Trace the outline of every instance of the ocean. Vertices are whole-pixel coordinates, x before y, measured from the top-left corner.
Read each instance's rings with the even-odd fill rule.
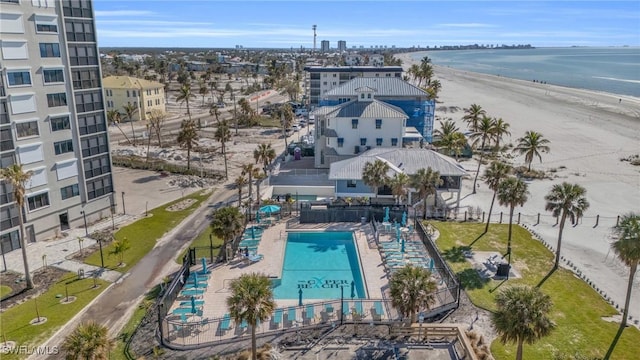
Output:
[[[463,50],[417,52],[411,55],[413,59],[420,60],[426,55],[432,58],[432,64],[481,73],[497,75],[524,80],[534,80],[568,87],[601,91],[610,93],[640,97],[640,48],[635,47],[601,48],[583,48],[556,48]]]

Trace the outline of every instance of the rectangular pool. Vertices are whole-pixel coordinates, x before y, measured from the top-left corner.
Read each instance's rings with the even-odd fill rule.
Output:
[[[356,245],[354,241],[352,232],[290,232],[288,235],[282,272],[282,278],[273,282],[275,299],[299,299],[299,290],[302,290],[303,301],[329,299],[340,299],[341,293],[340,287],[344,287],[344,298],[367,298]]]

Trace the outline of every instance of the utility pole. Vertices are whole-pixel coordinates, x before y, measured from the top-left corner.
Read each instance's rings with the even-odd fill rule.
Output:
[[[311,53],[315,53],[316,49],[316,33],[317,25],[312,25],[313,33],[313,52]]]

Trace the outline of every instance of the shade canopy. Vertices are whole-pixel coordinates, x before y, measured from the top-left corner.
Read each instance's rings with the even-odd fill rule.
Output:
[[[262,206],[259,210],[259,212],[264,213],[276,213],[280,211],[280,206],[276,205],[264,205],[266,206]]]

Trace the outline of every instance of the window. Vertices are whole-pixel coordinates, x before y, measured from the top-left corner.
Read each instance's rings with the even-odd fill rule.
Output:
[[[371,93],[368,93],[367,96],[368,99],[371,99],[372,97]]]
[[[14,145],[10,127],[5,129],[0,129],[0,151],[14,150]],[[3,163],[3,167],[4,169],[4,165]]]
[[[3,230],[12,228],[19,225],[19,210],[18,212],[19,207],[15,205],[11,206],[8,206],[0,210],[0,217],[2,220],[0,224]],[[3,253],[5,247],[3,245]]]
[[[35,94],[21,94],[17,95],[12,95],[9,97],[11,112],[11,114],[20,114],[24,113],[35,112],[36,110]]]
[[[84,135],[91,134],[98,132],[102,132],[106,130],[105,120],[102,112],[94,114],[78,116],[78,124],[80,135]]]
[[[342,146],[343,148],[344,142],[344,138],[338,138],[337,141],[337,146],[341,148]]]
[[[96,88],[100,86],[100,81],[98,71],[98,69],[84,69],[80,70],[72,70],[73,85],[74,89],[87,89]]]
[[[28,137],[34,136],[38,136],[39,134],[38,126],[37,124],[37,120],[33,120],[35,121],[31,121],[16,123],[16,131],[17,137],[18,139]]]
[[[17,249],[21,248],[20,242],[19,229],[14,231],[10,232],[0,235],[0,240],[1,252],[4,254]],[[5,219],[5,212],[1,212],[3,216],[0,218]],[[3,220],[2,224],[3,224],[2,228],[5,229],[4,225],[5,223]],[[3,0],[1,1],[7,1]]]
[[[21,14],[9,13],[1,13],[0,18],[2,25],[0,29],[0,33],[9,33],[22,34],[24,33],[23,18]]]
[[[43,193],[31,196],[28,197],[28,206],[30,211],[31,211],[44,207],[49,206],[49,199],[48,192],[44,192],[46,193]]]
[[[4,60],[28,59],[27,42],[25,41],[7,41],[3,39],[1,43],[2,52],[2,56]],[[4,29],[4,23],[3,26]]]
[[[54,94],[47,94],[48,107],[67,106],[66,93],[56,93]]]
[[[110,172],[110,163],[108,155],[104,155],[106,156],[102,156],[84,161],[85,178],[89,179],[100,175],[105,174]]]
[[[147,95],[151,95],[151,89],[149,89],[146,91]]]
[[[391,145],[394,147],[398,145],[398,138],[391,138]]]
[[[352,119],[352,129],[357,129],[358,127],[358,119]]]
[[[376,129],[381,129],[382,123],[382,119],[376,119],[375,122]]]
[[[376,146],[382,146],[383,142],[383,139],[381,138],[376,138]]]
[[[58,43],[41,43],[39,44],[40,50],[40,54],[42,58],[53,57],[60,57],[60,47]]]
[[[108,147],[107,138],[105,134],[96,136],[84,139],[81,140],[82,154],[83,157],[86,157],[99,154],[108,152]]]
[[[95,41],[95,38],[93,30],[93,25],[92,21],[88,20],[74,20],[66,19],[65,24],[67,39],[69,41],[84,41],[91,42]]]
[[[15,153],[11,152],[12,153],[7,153],[0,155],[0,168],[5,168],[10,166],[16,163],[15,158]]]
[[[77,159],[74,159],[62,161],[63,162],[57,162],[55,165],[57,180],[61,180],[77,176],[78,172]]]
[[[127,97],[130,97],[130,92],[131,91],[127,90]]]
[[[8,113],[7,104],[6,100],[0,100],[0,124],[9,124],[10,122]]]
[[[7,73],[7,80],[8,86],[28,86],[32,84],[29,70],[18,70],[12,71],[10,69]]]
[[[62,69],[43,69],[44,82],[45,84],[56,83],[63,83],[64,81],[64,74]]]
[[[105,90],[106,96],[111,97],[112,95],[112,90],[106,89]]]
[[[29,144],[21,145],[17,148],[17,153],[19,157],[19,162],[23,164],[27,164],[39,162],[44,160],[43,146],[42,143],[33,143]]]
[[[59,117],[53,117],[50,119],[51,127],[52,132],[63,130],[69,130],[70,128],[70,123],[69,116],[63,116]]]
[[[366,98],[365,97],[365,94],[361,94],[360,97],[362,99]]]
[[[75,0],[71,1],[63,1],[63,12],[64,16],[73,17],[81,17],[90,18],[92,17],[91,4],[91,0]]]
[[[106,176],[106,177],[88,182],[87,183],[87,196],[89,200],[93,199],[95,198],[113,192],[112,187],[111,180],[110,176]]]
[[[41,33],[57,33],[58,31],[57,20],[57,16],[39,15],[35,15],[36,32]]]
[[[355,188],[357,185],[357,181],[355,180],[347,180],[347,187],[350,188]]]
[[[332,84],[333,86],[337,85],[337,82],[333,81],[335,82],[332,82]]]
[[[1,181],[3,182],[0,182],[0,204],[2,205],[10,203],[14,201],[14,197],[13,188],[11,184],[5,181]]]
[[[326,87],[327,83],[326,80],[325,82],[324,80],[323,85],[325,85]]]
[[[54,142],[54,146],[55,154],[58,155],[66,153],[73,152],[73,143],[71,139],[67,140],[66,140],[58,142]]]
[[[153,105],[153,104],[152,100],[148,100],[147,102],[147,106],[149,106],[149,107]]]
[[[101,91],[92,91],[94,92],[81,93],[75,95],[76,109],[78,113],[100,110],[104,108]]]
[[[64,187],[60,188],[61,193],[61,197],[63,201],[64,200],[72,197],[79,196],[79,188],[78,184],[74,184]]]
[[[360,142],[361,146],[365,146],[367,141],[367,138],[360,138]]]
[[[69,51],[69,55],[70,65],[74,66],[91,65],[98,65],[98,61],[96,53],[96,49],[94,45],[69,45],[68,49]]]

